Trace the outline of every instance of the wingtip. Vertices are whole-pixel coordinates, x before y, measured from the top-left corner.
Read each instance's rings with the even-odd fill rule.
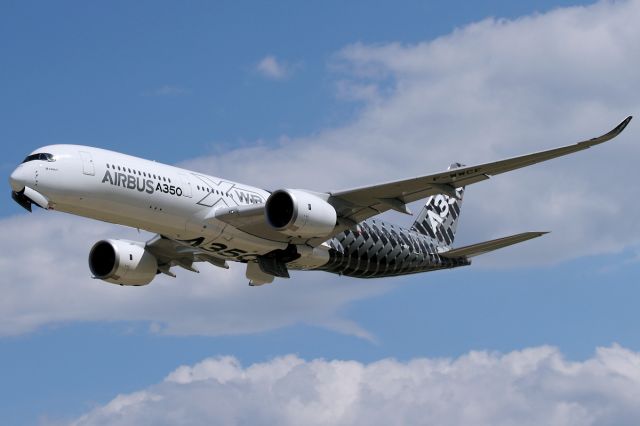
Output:
[[[585,144],[589,147],[605,142],[614,138],[618,136],[627,126],[630,122],[634,116],[629,115],[621,122],[614,128],[607,133],[595,138],[579,143],[578,145]]]
[[[633,116],[632,115],[628,115],[616,128],[616,132],[619,133],[623,131],[630,122],[632,120]]]
[[[535,239],[535,237],[539,237],[550,233],[550,231],[533,231],[535,232],[530,232],[530,235],[533,235]]]

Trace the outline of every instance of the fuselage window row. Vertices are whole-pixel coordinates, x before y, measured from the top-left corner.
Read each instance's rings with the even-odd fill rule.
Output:
[[[109,163],[105,163],[108,170],[109,169],[127,172],[141,176],[162,180],[165,182],[171,183],[171,179],[169,178],[149,173],[140,171],[135,169],[131,169],[127,167],[121,166],[117,166]],[[49,156],[52,154],[44,154]],[[50,161],[54,161],[52,158],[49,162]],[[27,160],[25,158],[25,163]],[[34,156],[38,154],[34,154]],[[39,158],[34,158],[37,159]]]
[[[200,191],[202,191],[210,193],[214,193],[218,195],[224,195],[221,191],[212,189],[210,188],[205,188],[204,186],[196,185],[197,189]],[[229,196],[229,194],[226,195]]]

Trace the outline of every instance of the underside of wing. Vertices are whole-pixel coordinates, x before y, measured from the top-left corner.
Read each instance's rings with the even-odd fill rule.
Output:
[[[178,266],[193,272],[199,272],[194,265],[195,262],[207,262],[215,266],[228,269],[228,265],[225,260],[197,248],[191,246],[186,242],[173,240],[160,235],[157,235],[146,243],[146,249],[157,258],[159,271],[170,276],[175,276],[170,270],[171,267]]]

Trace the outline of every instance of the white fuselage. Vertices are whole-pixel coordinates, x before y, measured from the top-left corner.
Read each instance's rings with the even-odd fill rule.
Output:
[[[53,145],[36,149],[34,153],[51,153],[56,161],[30,161],[22,164],[11,174],[11,185],[16,192],[27,186],[46,197],[50,209],[147,230],[179,241],[200,240],[199,247],[225,259],[238,261],[287,247],[287,243],[256,237],[214,218],[214,212],[221,208],[264,203],[269,195],[269,191],[220,178],[98,148],[74,145]]]

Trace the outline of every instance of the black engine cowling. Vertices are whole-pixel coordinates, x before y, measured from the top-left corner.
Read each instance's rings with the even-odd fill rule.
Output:
[[[337,213],[333,206],[318,196],[302,190],[282,189],[272,193],[266,201],[265,209],[267,221],[274,229],[287,235],[299,237],[320,237],[328,234],[336,227]]]
[[[139,286],[149,284],[157,274],[158,268],[157,259],[144,248],[144,244],[132,241],[124,240],[109,240],[98,241],[92,248],[89,255],[89,267],[94,277],[110,283],[124,285]]]

